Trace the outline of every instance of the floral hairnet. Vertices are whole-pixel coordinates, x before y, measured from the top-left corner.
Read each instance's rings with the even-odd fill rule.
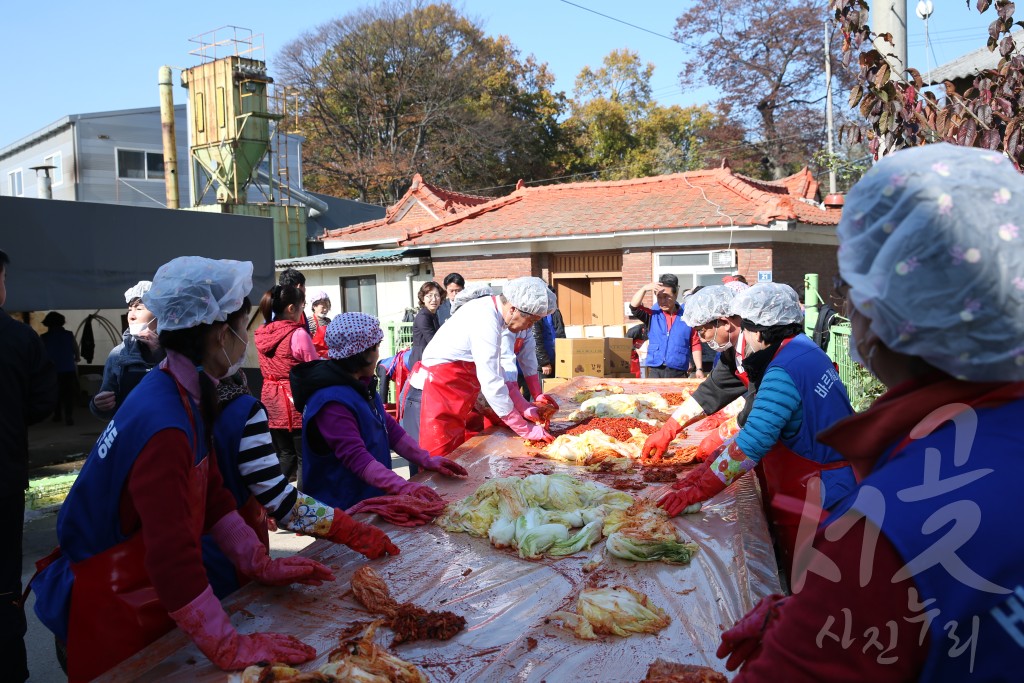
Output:
[[[144,305],[157,317],[157,331],[184,329],[226,320],[228,315],[240,309],[244,298],[252,288],[253,263],[246,261],[218,260],[194,256],[178,257],[161,266],[155,275],[151,288],[143,296]]]
[[[871,320],[871,328],[885,345],[900,353],[919,357],[945,372],[970,381],[1024,380],[1024,229],[1024,178],[1000,153],[945,144],[934,144],[899,152],[883,159],[851,189],[838,230],[840,275],[850,286],[850,297],[857,310]]]
[[[549,313],[549,300],[548,296],[549,290],[546,283],[538,277],[523,277],[512,280],[503,287],[503,294],[510,304],[524,313],[531,315],[543,316]]]
[[[383,332],[378,319],[370,315],[358,312],[346,312],[334,318],[328,326],[325,333],[325,341],[328,347],[328,356],[333,359],[341,359],[350,357],[367,350],[380,343],[383,338]]]
[[[734,290],[724,285],[705,286],[697,292],[686,297],[683,301],[683,320],[690,327],[705,325],[719,318],[731,316],[732,302],[736,295]]]
[[[797,294],[793,288],[788,285],[777,283],[758,283],[737,294],[732,305],[732,314],[760,326],[787,325],[800,322],[805,318]]]

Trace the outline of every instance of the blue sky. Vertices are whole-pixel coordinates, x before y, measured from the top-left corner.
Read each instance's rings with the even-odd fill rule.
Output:
[[[0,148],[7,145],[69,114],[153,106],[158,105],[157,70],[163,63],[183,68],[196,63],[189,38],[225,25],[243,26],[263,35],[270,72],[282,47],[306,31],[367,4],[351,0],[307,0],[227,2],[184,0],[167,5],[174,13],[164,14],[153,0],[52,0],[41,5],[29,2],[7,3],[0,26],[5,66],[0,72],[0,87],[5,105],[0,110]],[[678,78],[683,51],[676,43],[598,15],[560,0],[455,0],[467,14],[480,18],[488,34],[506,34],[524,55],[531,53],[548,65],[557,78],[556,88],[570,94],[575,76],[585,66],[599,66],[603,57],[613,49],[630,48],[657,66],[652,83],[654,97],[663,104],[696,104],[716,98],[711,89],[682,93]],[[984,43],[985,28],[995,15],[992,9],[983,16],[965,7],[963,0],[932,0],[938,7],[930,22],[931,51],[925,52],[923,23],[914,16],[915,0],[910,0],[909,62],[924,71],[928,64],[944,63]],[[625,4],[621,0],[572,0],[573,3],[664,35],[672,34],[676,19],[694,1],[640,0]],[[183,102],[184,90],[175,88],[176,102]]]

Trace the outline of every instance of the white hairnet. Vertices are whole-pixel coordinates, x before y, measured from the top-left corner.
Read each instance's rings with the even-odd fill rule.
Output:
[[[683,303],[683,321],[690,327],[705,325],[719,318],[731,316],[732,302],[736,295],[734,290],[724,285],[705,286],[697,292],[684,298]]]
[[[802,322],[804,317],[797,294],[793,288],[788,285],[777,283],[758,283],[736,294],[732,307],[732,314],[760,326],[768,326],[785,325]]]
[[[451,304],[451,312],[453,315],[458,308],[472,300],[486,296],[494,296],[494,291],[489,285],[477,284],[466,287],[456,295]]]
[[[152,281],[139,281],[137,284],[125,291],[125,296],[126,304],[131,302],[135,298],[141,298],[149,291],[152,285]]]
[[[508,282],[503,288],[503,294],[510,304],[525,314],[543,316],[548,314],[549,290],[546,283],[538,277],[521,277]]]
[[[871,320],[871,328],[886,346],[902,354],[917,356],[951,375],[971,381],[1018,381],[1024,378],[1024,231],[1017,223],[1024,220],[1024,179],[1000,153],[945,144],[932,144],[895,153],[884,158],[851,189],[838,230],[840,275],[850,286],[850,297],[857,310]]]
[[[154,277],[151,289],[143,297],[144,304],[158,318],[157,331],[184,329],[224,320],[241,307],[243,299],[252,288],[253,263],[247,261],[217,260],[194,256],[178,257],[161,266]]]
[[[557,305],[557,298],[554,292],[549,288],[547,291],[547,311],[543,315],[547,316],[552,314],[558,310]]]

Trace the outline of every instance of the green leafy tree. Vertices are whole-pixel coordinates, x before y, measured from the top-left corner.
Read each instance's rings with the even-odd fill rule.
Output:
[[[562,159],[566,168],[573,173],[588,173],[603,179],[619,179],[664,174],[704,167],[709,162],[708,143],[726,122],[725,116],[705,106],[681,107],[677,105],[663,107],[652,100],[650,82],[655,68],[653,64],[642,64],[637,53],[627,50],[615,50],[605,57],[600,69],[584,68],[576,79],[573,98],[570,102],[571,117],[563,124],[571,141],[570,152]]]
[[[300,91],[299,132],[305,135],[306,185],[312,189],[389,204],[399,198],[416,171],[433,182],[452,187],[483,187],[510,184],[522,177],[544,176],[556,170],[552,161],[558,151],[561,131],[557,121],[565,106],[564,98],[551,92],[553,78],[545,66],[531,57],[524,60],[506,37],[489,38],[478,24],[447,3],[429,4],[418,0],[388,0],[324,24],[284,47],[278,68],[283,80]]]

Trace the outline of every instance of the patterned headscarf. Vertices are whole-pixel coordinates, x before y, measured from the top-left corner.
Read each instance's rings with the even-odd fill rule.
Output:
[[[883,159],[850,190],[838,229],[840,274],[850,287],[850,298],[858,311],[871,320],[871,328],[885,345],[895,351],[920,358],[955,377],[971,381],[1024,381],[1024,227],[1024,177],[999,153],[941,143],[901,151]]]
[[[328,354],[331,359],[341,359],[350,357],[362,352],[380,343],[383,338],[383,332],[377,318],[363,313],[353,312],[348,312],[335,317],[328,326],[325,333],[325,340],[328,346]]]

